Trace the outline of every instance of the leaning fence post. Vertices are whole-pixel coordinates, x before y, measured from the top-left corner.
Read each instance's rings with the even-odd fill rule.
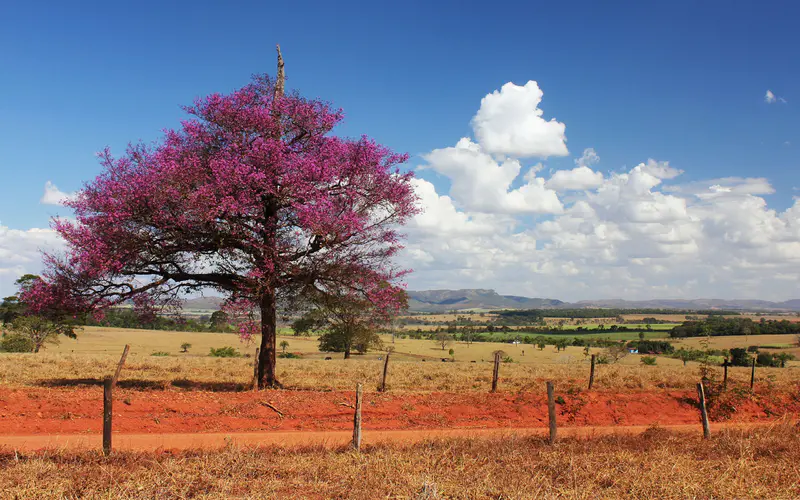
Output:
[[[381,384],[379,390],[380,392],[384,392],[386,389],[386,382],[388,370],[389,358],[392,351],[387,351],[384,362],[383,367],[382,377]]]
[[[492,385],[491,392],[494,393],[497,391],[498,380],[499,376],[499,370],[501,353],[499,351],[494,353],[494,361],[492,381]]]
[[[697,388],[699,399],[703,430],[704,439],[710,439],[710,430],[707,412],[705,394],[704,390],[704,386],[702,382],[697,384]]]
[[[104,380],[103,405],[103,452],[106,457],[111,453],[112,445],[112,405],[113,379],[107,376]]]
[[[126,344],[114,375],[112,381],[112,386],[114,387],[116,386],[121,373],[121,371],[126,361],[127,356],[129,352],[130,346]]]
[[[362,396],[362,384],[358,382],[356,389],[355,401],[354,424],[352,446],[356,451],[360,451],[361,441],[361,418]]]
[[[547,383],[548,413],[549,417],[549,430],[550,434],[549,441],[552,446],[556,441],[557,433],[556,414],[554,394],[554,386],[553,382],[549,381]]]
[[[591,390],[593,386],[595,370],[596,354],[592,354],[591,357],[591,362],[590,375],[589,380],[588,389]]]
[[[257,392],[258,388],[258,371],[259,359],[260,349],[256,347],[253,367],[253,371],[252,390]]]
[[[754,387],[755,374],[756,362],[756,358],[754,357],[752,361],[751,377],[750,384],[750,390],[753,391]]]

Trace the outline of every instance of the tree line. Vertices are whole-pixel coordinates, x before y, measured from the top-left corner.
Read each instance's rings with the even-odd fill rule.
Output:
[[[580,308],[578,309],[541,309],[519,310],[503,310],[496,313],[500,318],[515,319],[524,319],[532,322],[538,319],[549,318],[615,318],[624,315],[647,315],[660,314],[683,315],[713,316],[732,315],[741,315],[738,311],[715,310],[660,309],[656,308],[623,309],[607,308]]]
[[[778,334],[800,334],[800,322],[791,322],[787,320],[769,320],[762,318],[758,321],[754,321],[750,318],[732,318],[710,317],[706,320],[686,321],[669,331],[670,337],[677,338],[707,336],[732,336]]]

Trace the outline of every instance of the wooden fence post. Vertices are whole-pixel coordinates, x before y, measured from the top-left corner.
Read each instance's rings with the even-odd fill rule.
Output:
[[[750,384],[750,390],[753,391],[754,387],[755,374],[756,362],[756,357],[754,357],[752,361],[751,377]]]
[[[711,429],[708,425],[708,411],[706,408],[706,390],[701,381],[697,386],[697,396],[700,401],[700,417],[703,422],[703,439],[711,439]]]
[[[704,439],[710,439],[710,430],[707,412],[705,395],[704,391],[704,387],[702,382],[697,384],[697,388],[699,399],[703,430]]]
[[[112,381],[112,387],[116,387],[119,378],[123,367],[126,361],[127,356],[129,352],[130,346],[126,344],[114,375]]]
[[[384,392],[386,389],[386,382],[388,370],[389,358],[392,351],[387,351],[384,362],[383,367],[382,378],[379,390],[380,392]]]
[[[723,383],[723,390],[727,390],[728,370],[729,362],[727,356],[724,360],[723,366],[724,370]]]
[[[255,353],[255,357],[253,367],[253,372],[252,391],[258,391],[258,370],[259,360],[260,348],[256,348]]]
[[[360,451],[361,441],[361,419],[362,397],[362,392],[363,388],[361,383],[358,383],[356,389],[356,394],[354,418],[354,425],[352,446],[356,451]]]
[[[112,407],[113,379],[107,376],[104,380],[103,405],[103,452],[106,457],[111,453],[112,445]]]
[[[549,417],[549,441],[552,446],[556,441],[557,433],[556,414],[554,394],[554,383],[548,380],[547,385],[548,413]]]
[[[595,370],[596,354],[592,354],[591,357],[591,362],[590,375],[589,380],[588,389],[591,390],[593,386]]]
[[[501,353],[499,351],[494,353],[494,361],[492,381],[492,385],[491,392],[494,393],[497,391],[497,387],[498,383],[500,362]]]

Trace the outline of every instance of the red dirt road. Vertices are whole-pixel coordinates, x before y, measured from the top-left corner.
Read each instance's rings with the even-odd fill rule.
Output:
[[[351,443],[352,431],[280,431],[255,433],[214,433],[114,434],[112,444],[115,450],[151,451],[156,450],[215,449],[230,445],[253,446],[279,445],[284,447],[319,446],[330,448],[342,447]],[[531,428],[388,430],[363,431],[362,444],[371,445],[387,442],[408,444],[436,438],[458,437],[476,439],[502,437],[548,436],[549,428]],[[102,437],[97,434],[87,435],[49,435],[15,436],[0,435],[0,447],[20,451],[34,451],[44,449],[101,449]],[[557,434],[561,437],[576,436],[588,438],[616,434],[640,434],[648,430],[651,426],[560,427]],[[669,425],[659,427],[675,432],[702,434],[700,424],[688,425]],[[768,422],[754,423],[729,423],[712,425],[712,432],[725,428],[745,428],[771,424]]]
[[[342,431],[351,429],[353,393],[300,391],[227,392],[135,390],[117,389],[114,402],[114,432],[124,434],[147,434],[240,433],[274,431]],[[365,430],[389,430],[535,428],[547,426],[547,411],[543,393],[366,393],[363,408],[363,426]],[[25,388],[0,388],[0,436],[99,434],[102,428],[102,388]],[[645,426],[656,424],[664,426],[698,424],[699,413],[694,405],[696,394],[688,391],[600,393],[599,392],[557,393],[564,401],[557,406],[559,424],[566,427]],[[787,394],[776,394],[769,397],[757,396],[726,400],[710,409],[712,421],[751,422],[765,421],[787,414],[791,416],[800,414],[800,400]],[[269,403],[282,412],[282,417],[263,403]]]

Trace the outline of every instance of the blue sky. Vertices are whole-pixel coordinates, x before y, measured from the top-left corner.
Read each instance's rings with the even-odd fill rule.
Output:
[[[800,69],[798,62],[800,4],[793,2],[306,2],[302,4],[262,2],[6,2],[0,9],[0,179],[0,225],[19,230],[47,227],[49,217],[65,209],[39,203],[47,180],[69,193],[100,172],[93,153],[107,145],[119,153],[129,141],[158,139],[163,128],[176,126],[183,115],[180,106],[213,91],[229,91],[246,83],[253,72],[274,72],[274,44],[282,44],[290,87],[333,102],[345,109],[346,121],[337,133],[356,136],[365,133],[398,150],[414,154],[410,168],[425,163],[421,156],[471,135],[470,121],[485,96],[509,81],[519,85],[535,79],[542,90],[544,118],[565,123],[569,156],[546,159],[546,169],[568,169],[587,147],[595,149],[602,159],[596,170],[625,172],[651,157],[685,171],[681,182],[724,177],[767,177],[775,192],[761,194],[771,208],[782,212],[793,205],[798,176]],[[428,169],[420,174],[446,193],[449,179]],[[764,96],[768,89],[788,102],[765,103]],[[526,158],[520,161],[527,167],[542,159]]]

